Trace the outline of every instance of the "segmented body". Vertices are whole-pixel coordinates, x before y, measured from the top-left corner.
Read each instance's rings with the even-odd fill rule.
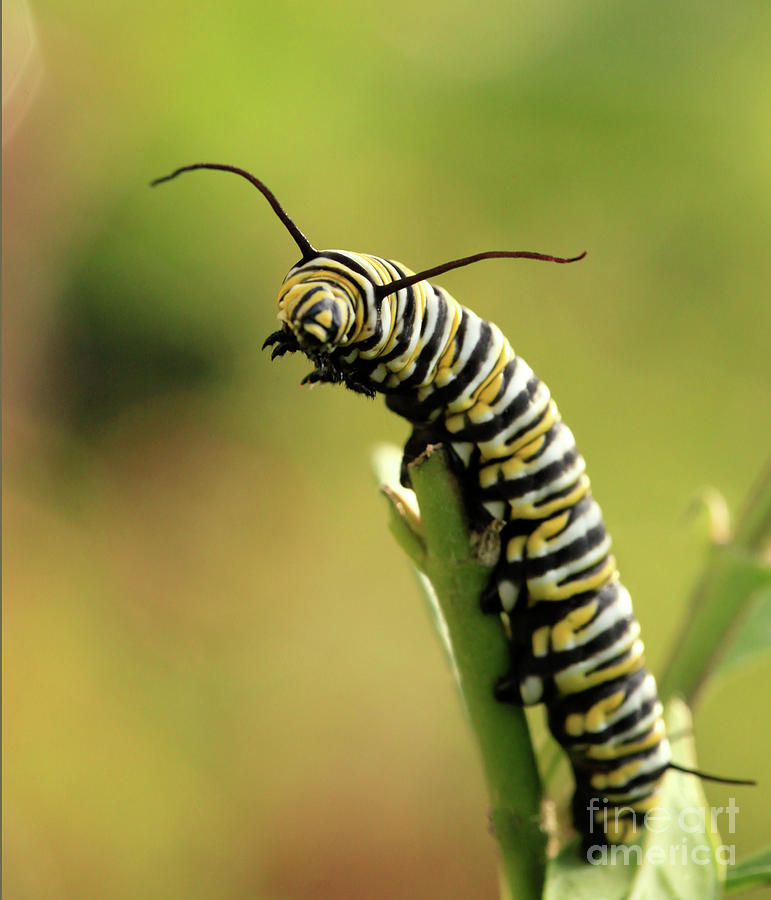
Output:
[[[276,355],[301,349],[315,364],[308,381],[339,382],[366,394],[384,393],[388,407],[411,422],[415,429],[406,451],[413,456],[429,441],[450,444],[461,468],[471,516],[486,514],[503,522],[501,556],[483,600],[485,609],[507,617],[512,649],[512,669],[498,684],[497,695],[504,703],[546,703],[551,731],[568,754],[575,775],[574,820],[582,834],[621,843],[634,837],[642,814],[657,804],[656,790],[671,759],[654,680],[644,665],[643,648],[628,592],[620,582],[599,506],[592,496],[584,462],[547,389],[497,327],[461,305],[443,289],[424,280],[382,298],[376,289],[411,273],[401,265],[378,257],[343,251],[325,251],[291,269],[278,294],[280,329],[268,339]]]

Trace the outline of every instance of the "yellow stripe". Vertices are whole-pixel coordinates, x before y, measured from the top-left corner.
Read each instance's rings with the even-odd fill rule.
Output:
[[[515,561],[521,561],[524,555],[527,539],[527,535],[520,535],[514,537],[508,541],[506,549],[506,558],[507,562],[511,563]]]
[[[477,395],[480,402],[487,404],[491,404],[499,392],[502,379],[502,372],[506,365],[514,358],[514,353],[504,336],[500,353],[497,361],[491,373],[481,384]]]
[[[595,703],[585,714],[577,713],[572,713],[567,716],[565,723],[565,731],[573,737],[578,737],[587,732],[599,732],[607,725],[607,716],[616,710],[624,702],[626,694],[623,689]],[[587,752],[587,756],[591,756],[591,749]]]
[[[621,745],[613,745],[609,744],[592,746],[587,753],[588,758],[599,760],[621,759],[627,756],[653,747],[661,743],[664,738],[664,729],[663,722],[658,721],[655,725],[651,733],[645,738],[635,742]]]
[[[552,627],[552,647],[557,653],[572,648],[575,644],[575,634],[588,623],[596,613],[598,604],[595,599],[583,606],[571,611],[559,622]]]
[[[370,264],[376,271],[380,277],[380,281],[382,284],[386,284],[396,279],[396,275],[391,273],[380,259],[367,255],[361,255],[360,259]],[[408,274],[412,273],[407,270]]]
[[[341,270],[336,267],[328,270],[312,269],[302,270],[284,282],[280,287],[279,299],[294,287],[300,284],[307,284],[311,286],[323,284],[334,284],[347,290],[348,295],[354,292],[357,296],[361,294],[361,286],[347,273],[351,270]]]
[[[489,405],[477,399],[467,413],[469,420],[472,424],[477,425],[490,420],[494,417],[494,413]]]
[[[500,464],[500,469],[506,480],[510,480],[518,475],[527,468],[527,463],[525,459],[518,455],[515,455]]]
[[[535,657],[546,657],[549,649],[549,634],[550,630],[548,625],[535,630],[532,635],[532,652]]]
[[[590,708],[587,712],[585,718],[587,731],[597,732],[603,729],[608,724],[607,720],[609,714],[617,710],[620,705],[624,702],[626,695],[625,690],[621,690],[601,700]]]
[[[530,460],[538,454],[542,447],[545,441],[545,435],[541,435],[529,444],[521,448],[518,455],[522,460]]]
[[[447,294],[446,297],[448,308],[452,313],[453,318],[448,337],[445,351],[440,357],[437,363],[437,375],[441,369],[450,370],[450,361],[454,358],[455,352],[455,337],[457,333],[462,315],[461,308],[457,302]]]
[[[397,369],[392,366],[397,360],[392,363],[386,363],[387,367],[392,373],[397,374],[410,367],[418,356],[425,345],[425,341],[419,337],[411,354]],[[415,287],[415,299],[416,303],[419,307],[419,314],[422,318],[425,312],[425,296],[423,292],[422,283],[418,283]],[[388,352],[384,349],[383,353]]]
[[[526,433],[513,442],[503,442],[487,447],[483,450],[484,457],[491,460],[518,454],[520,450],[550,429],[559,418],[559,412],[553,400],[549,400],[544,414]]]
[[[581,593],[600,588],[616,574],[616,561],[610,554],[604,565],[595,573],[588,577],[572,580],[561,586],[547,581],[540,584],[528,583],[528,592],[533,600],[564,600]]]
[[[532,558],[541,555],[548,550],[548,541],[564,530],[569,520],[570,513],[566,512],[562,514],[546,520],[544,523],[534,530],[527,542],[527,549],[528,553]]]
[[[548,517],[559,511],[571,508],[581,499],[589,493],[590,485],[588,477],[583,472],[577,480],[575,487],[566,494],[547,503],[539,504],[535,503],[523,504],[514,499],[510,503],[514,518],[541,519]]]
[[[567,734],[573,737],[578,737],[583,734],[585,730],[584,725],[584,717],[579,713],[573,713],[568,715],[565,721],[564,727]]]
[[[608,787],[618,787],[625,784],[632,778],[638,774],[643,764],[643,760],[633,760],[608,773],[596,773],[591,776],[590,782],[592,787],[597,790],[603,790]]]
[[[629,657],[617,665],[587,674],[582,672],[570,675],[563,673],[558,673],[553,677],[562,695],[583,692],[595,686],[612,680],[623,675],[631,674],[641,668],[644,663],[644,654],[641,642],[640,647],[636,652],[629,653]]]

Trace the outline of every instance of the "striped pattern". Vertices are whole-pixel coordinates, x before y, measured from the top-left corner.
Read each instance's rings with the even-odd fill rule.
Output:
[[[275,355],[301,350],[315,365],[306,381],[342,383],[360,393],[385,393],[387,406],[416,427],[408,447],[413,455],[429,440],[449,443],[465,471],[470,514],[503,520],[501,557],[483,601],[487,610],[506,616],[511,636],[511,671],[498,683],[497,696],[501,701],[519,704],[546,703],[551,731],[569,755],[575,777],[574,820],[587,839],[628,842],[640,828],[639,816],[657,804],[656,790],[671,759],[654,680],[644,666],[643,647],[627,590],[621,585],[600,509],[591,494],[585,464],[544,383],[514,351],[498,327],[465,308],[441,288],[424,280],[381,299],[375,289],[412,273],[400,264],[373,256],[343,251],[325,251],[289,271],[277,300],[282,328],[267,339]]]

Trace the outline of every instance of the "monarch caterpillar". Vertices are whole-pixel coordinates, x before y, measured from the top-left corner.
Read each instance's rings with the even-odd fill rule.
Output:
[[[221,170],[243,176],[263,194],[303,254],[286,276],[277,296],[280,328],[265,339],[274,359],[290,352],[302,351],[315,366],[302,382],[336,382],[365,395],[385,394],[387,407],[409,421],[414,429],[405,449],[402,479],[408,479],[406,464],[431,443],[446,443],[461,472],[467,506],[471,517],[501,520],[501,555],[481,600],[484,611],[508,618],[512,661],[510,672],[499,680],[495,696],[504,703],[527,705],[545,702],[550,730],[569,756],[576,784],[573,805],[574,826],[586,838],[624,844],[638,836],[643,815],[658,804],[658,788],[668,768],[714,778],[673,764],[654,678],[644,666],[644,650],[628,591],[620,582],[600,508],[592,496],[584,461],[546,386],[512,348],[500,329],[462,305],[428,278],[489,258],[527,258],[566,264],[580,260],[524,251],[486,251],[415,273],[396,262],[367,254],[339,250],[317,251],[261,181],[240,167],[202,162],[182,167],[153,182],[153,186],[195,169]]]

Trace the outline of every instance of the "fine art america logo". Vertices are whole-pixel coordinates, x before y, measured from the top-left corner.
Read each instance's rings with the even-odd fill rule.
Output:
[[[733,844],[717,844],[718,834],[735,834],[736,816],[740,810],[732,796],[726,807],[683,807],[676,815],[662,807],[654,807],[642,816],[626,806],[606,808],[603,801],[593,798],[587,807],[590,841],[592,834],[598,834],[598,841],[608,831],[618,833],[630,819],[636,818],[642,829],[654,834],[662,834],[672,831],[677,832],[669,846],[659,843],[644,847],[639,844],[590,844],[587,840],[586,860],[593,865],[611,864],[638,865],[642,863],[678,865],[711,865],[714,856],[720,864],[729,865],[735,864],[735,848]]]

